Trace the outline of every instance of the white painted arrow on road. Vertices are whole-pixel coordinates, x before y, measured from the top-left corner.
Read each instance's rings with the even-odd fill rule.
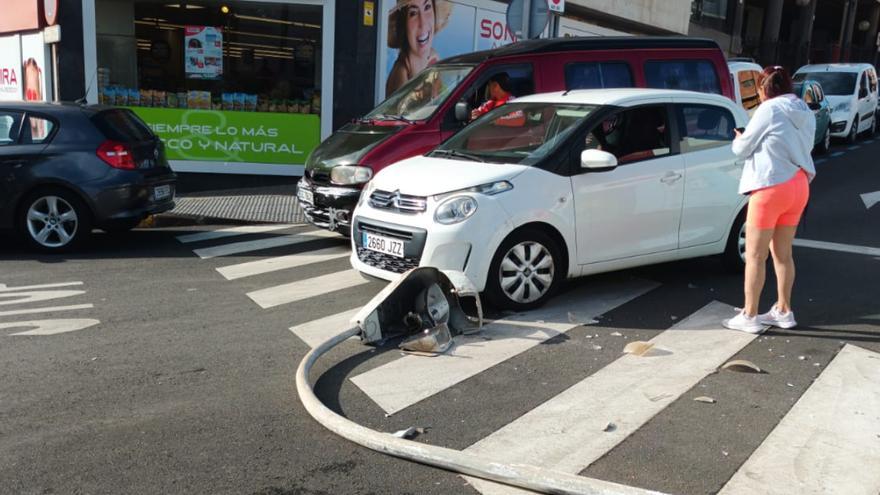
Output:
[[[865,205],[866,209],[869,209],[879,202],[880,202],[880,190],[875,192],[861,194],[861,198]]]

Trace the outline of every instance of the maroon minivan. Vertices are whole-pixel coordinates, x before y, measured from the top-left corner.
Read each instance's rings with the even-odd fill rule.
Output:
[[[297,195],[308,222],[348,235],[350,228],[350,218],[364,184],[379,170],[402,159],[428,152],[466,125],[471,110],[486,101],[489,78],[500,72],[506,72],[511,80],[514,96],[555,91],[581,89],[635,87],[679,89],[721,94],[733,98],[734,92],[725,57],[715,40],[681,37],[592,37],[529,40],[494,49],[452,57],[426,69],[396,91],[366,116],[342,127],[316,148],[307,160],[304,177],[298,182]]]

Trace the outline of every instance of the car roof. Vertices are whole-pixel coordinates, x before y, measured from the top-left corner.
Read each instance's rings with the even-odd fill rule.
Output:
[[[111,109],[112,107],[97,105],[85,105],[69,102],[46,102],[24,101],[4,101],[0,103],[0,109],[10,110],[24,112],[38,112],[50,115],[75,113],[77,112],[96,113],[103,110]]]
[[[863,63],[834,63],[832,64],[813,64],[804,66],[798,69],[796,73],[815,72],[860,72],[865,69],[873,67],[871,64]]]
[[[637,104],[641,101],[650,100],[663,100],[671,102],[675,99],[693,102],[700,102],[724,105],[734,105],[733,101],[721,95],[689,91],[665,89],[630,88],[620,88],[616,89],[596,89],[574,90],[563,92],[552,92],[517,98],[514,102],[536,102],[626,106]]]
[[[649,49],[720,49],[719,45],[714,40],[703,38],[695,38],[680,36],[592,36],[587,37],[547,38],[531,40],[524,40],[497,48],[455,56],[442,60],[441,63],[480,63],[489,59],[509,56],[572,51]]]
[[[751,70],[760,72],[764,69],[756,63],[739,61],[729,61],[728,64],[729,70],[732,72],[737,72],[745,70]]]

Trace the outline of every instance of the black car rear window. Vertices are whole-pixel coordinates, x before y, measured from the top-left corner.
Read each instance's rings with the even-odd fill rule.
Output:
[[[109,139],[122,142],[137,142],[151,140],[155,139],[155,136],[146,124],[130,111],[122,109],[115,109],[100,112],[90,118],[92,121],[105,136]]]

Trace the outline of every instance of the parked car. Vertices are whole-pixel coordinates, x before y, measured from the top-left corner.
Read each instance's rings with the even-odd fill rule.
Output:
[[[758,87],[757,82],[763,69],[760,65],[740,59],[729,59],[728,64],[733,80],[733,86],[735,94],[734,100],[742,106],[751,116],[760,103],[760,98],[757,91]]]
[[[793,78],[796,83],[810,80],[818,82],[821,86],[831,108],[831,137],[841,137],[852,143],[856,141],[860,133],[874,134],[877,126],[878,88],[876,71],[871,64],[861,63],[859,64],[825,64],[809,65],[799,68]]]
[[[525,97],[491,111],[423,157],[412,157],[382,170],[368,183],[354,213],[351,264],[363,274],[391,281],[413,266],[428,266],[463,271],[494,306],[526,310],[544,303],[564,279],[648,264],[723,253],[729,266],[743,267],[745,197],[736,193],[743,165],[730,150],[735,128],[745,126],[749,116],[728,97],[671,90],[620,89],[559,92]]]
[[[298,197],[307,219],[312,224],[347,234],[350,229],[350,217],[364,184],[379,170],[397,161],[428,152],[467,124],[471,110],[486,101],[489,78],[503,71],[508,74],[516,97],[542,92],[592,88],[639,87],[685,89],[720,94],[733,99],[734,94],[723,53],[715,41],[681,37],[594,37],[545,39],[525,41],[495,49],[453,57],[425,70],[395,92],[365,117],[343,127],[322,143],[308,158],[304,176],[298,185]]]
[[[15,228],[30,245],[44,251],[60,251],[73,247],[89,235],[93,226],[111,232],[132,229],[147,216],[173,208],[176,178],[166,160],[162,143],[140,119],[127,109],[71,104],[2,102],[0,106],[0,228]]]
[[[810,80],[805,80],[801,82],[794,83],[793,88],[796,95],[805,101],[813,112],[816,118],[816,131],[814,145],[814,150],[819,153],[826,153],[830,147],[831,137],[831,108],[825,96],[821,86],[818,82]]]

